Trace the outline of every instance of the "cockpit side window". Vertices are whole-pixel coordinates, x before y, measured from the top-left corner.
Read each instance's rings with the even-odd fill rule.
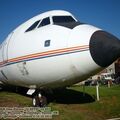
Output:
[[[64,23],[75,22],[75,21],[72,16],[53,16],[53,23],[55,24],[60,23]]]
[[[50,20],[48,16],[47,18],[44,18],[38,27],[38,28],[46,25],[50,24]]]
[[[39,23],[41,21],[39,20],[37,21],[30,26],[25,32],[27,32],[35,29]]]

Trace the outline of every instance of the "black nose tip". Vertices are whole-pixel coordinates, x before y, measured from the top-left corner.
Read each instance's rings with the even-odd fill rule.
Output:
[[[93,59],[98,65],[102,67],[106,67],[113,63],[116,59],[120,57],[120,40],[114,36],[106,32],[102,31],[97,31],[91,36],[90,43],[90,52]]]

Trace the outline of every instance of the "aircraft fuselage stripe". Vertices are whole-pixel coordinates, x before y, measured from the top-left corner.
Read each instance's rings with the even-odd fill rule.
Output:
[[[39,59],[50,57],[62,55],[74,53],[85,51],[89,50],[89,46],[87,45],[83,45],[85,46],[79,46],[67,48],[54,50],[43,52],[38,53],[34,54],[32,54],[28,55],[15,58],[9,59],[10,60],[0,62],[0,67],[1,67],[17,63],[25,61],[29,61]]]

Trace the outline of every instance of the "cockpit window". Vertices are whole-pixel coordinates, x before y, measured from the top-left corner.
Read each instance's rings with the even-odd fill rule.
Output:
[[[30,26],[25,32],[27,32],[35,29],[40,21],[39,19],[38,21],[37,21]]]
[[[46,25],[50,24],[50,20],[48,16],[47,18],[44,18],[38,27],[38,28]]]
[[[53,16],[53,22],[54,24],[63,23],[75,22],[75,21],[72,16]]]
[[[75,20],[72,16],[54,16],[52,18],[53,20],[53,24],[56,25],[64,27],[71,29],[72,29],[77,26],[83,23],[79,23],[81,22]]]

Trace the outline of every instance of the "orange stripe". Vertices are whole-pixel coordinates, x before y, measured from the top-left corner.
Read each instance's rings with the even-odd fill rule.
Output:
[[[16,58],[10,59],[9,62],[12,62],[18,60],[26,59],[34,57],[47,55],[52,54],[60,53],[61,52],[65,52],[73,50],[78,50],[78,47],[75,48],[74,46],[74,49],[69,49],[71,48],[65,49],[67,48],[64,49],[54,50],[46,52],[38,53],[24,56]],[[83,47],[79,47],[80,50],[80,48],[83,49]],[[86,48],[88,48],[87,46]],[[85,50],[85,47],[84,48]],[[54,51],[55,51],[55,52],[54,53]]]
[[[68,48],[61,49],[53,50],[45,52],[37,53],[28,55],[15,58],[9,59],[8,62],[15,62],[19,60],[28,59],[34,57],[42,56],[52,54],[60,53],[74,50],[80,50],[81,48],[81,50],[86,48],[90,48],[89,47],[88,45],[83,45],[85,46],[80,46]],[[4,61],[2,62],[0,62],[0,65],[6,63]]]
[[[48,51],[46,52],[37,53],[28,55],[15,58],[8,60],[11,62],[12,59],[12,61],[15,60],[21,59],[19,60],[24,59],[32,57],[35,57],[39,55],[53,54],[54,52],[54,54],[60,52],[65,52],[65,50],[74,50],[76,48],[77,49],[78,48],[82,48],[86,46],[87,47],[89,46],[87,45],[83,45],[85,46],[80,46],[68,48],[61,49]]]

